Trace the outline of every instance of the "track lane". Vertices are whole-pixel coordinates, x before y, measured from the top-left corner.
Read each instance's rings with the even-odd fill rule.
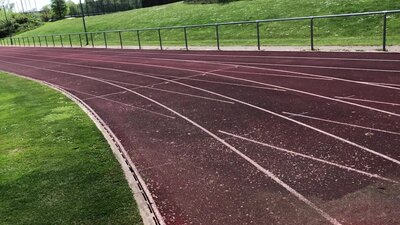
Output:
[[[210,103],[206,103],[203,107],[205,108],[203,110],[199,110],[200,107],[198,101],[186,100],[183,102],[187,102],[185,104],[181,103],[177,98],[176,102],[171,102],[171,98],[172,96],[165,95],[161,95],[149,90],[146,90],[146,95],[153,95],[152,97],[156,98],[159,100],[157,101],[162,101],[171,105],[175,108],[179,108],[181,110],[185,110],[185,114],[187,112],[192,116],[196,116],[199,115],[198,111],[205,112],[211,108],[218,108],[221,106],[219,105],[215,105],[214,107],[210,107],[211,105]],[[290,176],[291,173],[293,175],[298,173],[302,171],[298,170],[292,170],[292,172],[287,171],[287,167],[286,170],[284,167],[280,167],[280,170],[276,170],[276,171],[280,171],[280,173],[288,175],[289,174],[289,181],[294,178]],[[279,156],[277,157],[273,157],[275,158],[277,162],[288,162],[290,166],[292,163],[297,164],[294,159],[288,159],[285,157]],[[306,195],[311,195],[315,194],[315,190],[305,187],[308,185],[304,185],[304,189],[302,188],[301,187],[302,192],[308,194]],[[291,219],[289,218],[283,218],[286,216],[282,216],[277,219],[276,217],[274,220],[271,220],[276,222],[277,223],[279,221],[291,221],[289,220],[284,220],[287,219]],[[269,164],[268,157],[270,154],[267,155],[264,155],[262,159],[268,160],[264,162],[262,163],[266,165],[268,165]],[[246,115],[246,109],[244,112],[243,109],[239,107],[238,110],[239,108],[238,114],[240,114],[240,112],[246,116],[250,116],[249,115],[248,112]],[[261,154],[261,152],[254,150],[255,151],[250,151],[249,154],[256,156],[260,154]],[[193,108],[191,107],[196,107],[199,109],[192,112],[187,111],[187,107],[188,108]],[[245,127],[246,124],[243,124],[239,123],[234,126],[229,126],[232,127]],[[98,104],[98,110],[101,110],[103,104],[102,104],[100,100],[99,101],[99,102],[95,104]],[[286,129],[284,125],[281,129],[278,128],[278,130],[280,130],[290,129],[291,126],[289,124]],[[166,165],[166,167],[167,167],[172,164],[164,164],[166,163],[170,163],[174,160],[165,162],[164,163],[159,165]],[[255,118],[259,117],[262,118],[266,116],[261,114],[258,116],[254,115],[249,117],[255,117]],[[228,124],[234,122],[234,120],[235,120],[239,119],[234,117],[233,116],[232,121],[225,122]],[[309,180],[314,180],[310,178],[312,177],[308,177],[305,179],[301,180],[304,184],[305,182],[304,181],[306,180],[311,181]],[[301,219],[297,221],[301,221],[304,223],[310,223],[310,221]],[[126,119],[132,119],[129,115],[129,113],[128,112],[125,118]],[[249,98],[252,95],[256,95],[257,92],[254,92],[249,94]],[[226,110],[225,113],[228,115],[230,115],[230,110]],[[211,119],[210,117],[210,121],[214,121],[220,119],[220,118]],[[309,162],[304,162],[300,164],[306,166],[308,163]],[[259,133],[265,133],[265,131],[269,130],[269,129],[262,131],[261,129]],[[206,121],[206,120],[199,118],[200,119],[195,119],[201,121]],[[280,135],[282,136],[289,135],[284,133]],[[316,176],[316,178],[321,179],[321,178],[320,174],[319,176]],[[121,96],[117,95],[115,96],[113,96],[113,98],[115,97],[116,98]],[[91,76],[97,75],[96,74],[96,73],[92,73]],[[248,125],[249,129],[251,129],[252,125]],[[121,131],[121,135],[123,136],[123,133],[126,131]],[[258,200],[256,200],[256,201],[262,205],[262,203]],[[237,144],[240,145],[242,148],[243,144],[241,143]],[[169,87],[172,89],[177,85]],[[125,137],[128,139],[132,137],[130,136]],[[344,221],[348,220],[350,218],[345,218]],[[218,115],[220,115],[220,113],[216,112],[214,112]],[[339,175],[335,175],[334,177],[340,177]],[[280,210],[279,209],[279,207],[277,211],[275,207],[275,212]],[[272,119],[271,124],[274,124],[273,120]],[[167,154],[163,155],[166,157],[169,155]],[[207,164],[207,160],[205,160],[204,163]],[[186,105],[190,103],[194,105]],[[333,171],[330,169],[326,170],[329,171]],[[221,92],[221,86],[219,86],[220,90]],[[175,158],[173,159],[179,159],[179,157]],[[149,166],[149,168],[155,168],[150,166]],[[367,184],[371,182],[372,181],[368,181]],[[271,201],[275,201],[274,200],[270,198]],[[121,120],[119,124],[123,123],[122,122]],[[283,122],[278,122],[278,124],[282,123]],[[187,176],[191,175],[186,173]],[[263,215],[262,213],[260,214],[256,214],[259,215]],[[221,220],[218,222],[225,221],[223,220]],[[253,113],[255,113],[251,111],[247,111]],[[110,118],[111,121],[114,118]],[[294,214],[290,213],[288,214],[292,215]],[[136,141],[139,143],[140,143],[140,141]],[[226,173],[227,173],[227,171],[223,171]],[[188,207],[191,207],[187,205],[185,205]],[[211,213],[214,215],[215,215],[215,213]],[[192,170],[195,170],[193,167]],[[154,176],[157,176],[155,173]],[[351,179],[350,180],[354,179],[354,177]],[[227,218],[224,219],[227,221]],[[218,88],[216,85],[216,89]],[[264,95],[267,93],[263,93]],[[335,145],[337,144],[333,144],[331,145]],[[208,154],[210,153],[206,153],[204,154]],[[152,171],[151,169],[148,171]],[[345,175],[345,177],[347,176],[349,175]],[[216,210],[219,212],[222,212],[220,211]],[[256,123],[253,124],[257,124],[257,121]],[[266,123],[267,126],[266,127],[269,125],[267,124]],[[301,143],[300,140],[299,143]],[[194,154],[193,154],[194,156],[196,155]],[[160,172],[160,170],[157,171]],[[237,173],[236,176],[238,176]],[[288,179],[286,178],[285,178],[286,180]],[[279,139],[279,134],[278,137]],[[151,149],[153,148],[148,148]],[[281,160],[278,159],[280,158]],[[163,167],[164,168],[165,170],[165,167]],[[237,211],[240,212],[242,211]]]

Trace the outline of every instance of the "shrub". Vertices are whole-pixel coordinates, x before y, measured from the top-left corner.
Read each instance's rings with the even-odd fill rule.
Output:
[[[185,3],[201,4],[205,4],[218,3],[223,3],[221,4],[228,3],[234,1],[238,1],[236,0],[184,0]]]

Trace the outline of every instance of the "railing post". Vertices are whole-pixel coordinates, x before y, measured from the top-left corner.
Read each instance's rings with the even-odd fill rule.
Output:
[[[140,36],[140,32],[141,31],[137,30],[137,36],[139,51],[141,49],[141,45]]]
[[[90,33],[91,40],[92,46],[92,48],[94,48],[94,44],[93,33]]]
[[[103,34],[105,46],[106,50],[108,48],[107,43],[107,41],[106,32],[103,32]]]
[[[25,40],[23,36],[22,39],[23,45],[25,48]]]
[[[36,47],[35,37],[32,37],[33,41],[34,47]]]
[[[162,42],[161,35],[161,29],[158,29],[158,33],[159,39],[160,50],[163,50]]]
[[[219,26],[217,23],[215,26],[216,31],[216,35],[217,49],[220,50],[220,46],[219,33]]]
[[[261,50],[260,35],[260,31],[259,27],[260,29],[259,21],[256,21],[257,38],[257,46],[258,50]]]
[[[387,12],[384,12],[383,19],[383,51],[386,51],[387,50],[386,46],[387,36]]]
[[[42,43],[41,42],[40,36],[38,36],[38,39],[40,47],[42,47]]]
[[[21,45],[20,38],[18,38],[18,43],[20,47]]]
[[[185,46],[186,51],[190,50],[188,48],[187,30],[187,27],[185,27],[183,28],[184,32]]]
[[[68,36],[69,38],[70,46],[72,49],[73,46],[72,45],[71,34],[69,34]]]
[[[80,43],[80,47],[82,48],[83,46],[82,41],[81,34],[78,34]]]
[[[123,49],[123,47],[122,36],[121,31],[118,31],[120,43],[120,48]]]
[[[310,17],[310,41],[311,49],[313,52],[314,48],[314,17]]]
[[[45,39],[46,47],[48,47],[47,35],[46,37],[45,35]]]
[[[27,37],[28,46],[30,47],[31,46],[30,43],[29,37]]]

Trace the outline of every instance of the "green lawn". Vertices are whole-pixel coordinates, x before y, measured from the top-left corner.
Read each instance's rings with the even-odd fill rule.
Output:
[[[0,224],[43,224],[142,224],[140,216],[132,194],[120,166],[103,136],[86,114],[68,98],[54,90],[40,84],[0,72],[0,216]]]
[[[88,31],[98,31],[122,29],[144,28],[196,24],[277,18],[359,12],[400,9],[400,1],[386,0],[361,0],[357,1],[339,0],[243,0],[225,4],[188,4],[181,2],[160,6],[91,17],[87,18]],[[315,45],[380,45],[382,36],[382,16],[360,17],[336,19],[324,19],[315,21]],[[262,45],[309,45],[309,21],[277,22],[261,25],[261,31]],[[222,26],[220,32],[222,46],[239,45],[256,45],[256,30],[254,25],[245,25]],[[19,35],[18,37],[48,34],[59,34],[73,32],[82,32],[82,22],[80,18],[75,18],[46,24],[39,28]],[[210,45],[215,45],[215,27],[197,28],[188,30],[189,46]],[[388,19],[388,45],[400,45],[400,14],[398,15],[390,15]],[[183,46],[184,42],[182,29],[162,31],[163,44],[167,46]],[[157,31],[146,31],[141,33],[141,45],[158,45],[158,36]],[[124,45],[137,45],[136,33],[128,32],[122,34]],[[119,36],[115,33],[107,35],[108,45],[119,45]],[[93,36],[96,45],[104,45],[103,34]],[[73,34],[72,41],[74,45],[79,45],[78,36]],[[64,45],[69,45],[68,36],[63,36]],[[60,38],[56,36],[55,41],[56,45],[61,45]],[[53,44],[49,37],[49,45]],[[44,38],[41,42],[44,46]]]

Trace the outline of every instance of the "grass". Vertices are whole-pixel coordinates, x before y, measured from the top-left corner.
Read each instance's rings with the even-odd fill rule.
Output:
[[[350,1],[346,0],[301,0],[297,1],[289,0],[243,0],[225,4],[189,4],[181,2],[166,5],[128,11],[99,16],[87,17],[88,32],[122,29],[144,28],[236,21],[319,15],[400,9],[400,1],[386,0],[377,1],[373,0]],[[380,45],[382,41],[382,16],[368,16],[366,17],[359,17],[335,19],[324,19],[315,21],[315,45]],[[293,21],[291,22],[276,22],[261,25],[261,45],[309,45],[309,21]],[[220,30],[221,44],[226,46],[237,45],[256,45],[256,29],[254,25],[242,25],[222,26]],[[46,24],[39,28],[19,35],[20,37],[37,35],[82,32],[82,22],[79,17]],[[209,27],[207,28],[188,29],[189,46],[215,45],[215,28]],[[400,36],[398,32],[400,28],[400,14],[388,16],[388,45],[400,45]],[[162,31],[163,44],[167,46],[183,46],[184,42],[182,29]],[[157,31],[146,31],[141,33],[141,45],[159,45]],[[123,36],[124,45],[137,45],[136,33],[126,32]],[[107,35],[108,45],[119,45],[119,38],[117,33]],[[104,45],[103,34],[94,35],[95,45]],[[74,45],[79,45],[78,35],[72,35],[72,41]],[[63,36],[64,44],[69,45],[68,36]],[[55,45],[61,45],[60,38],[56,36]],[[48,45],[52,45],[51,40]]]
[[[0,201],[0,224],[89,224],[142,224],[140,216],[132,194],[118,162],[114,157],[106,141],[94,124],[82,110],[70,100],[63,95],[47,87],[40,84],[0,72]]]

